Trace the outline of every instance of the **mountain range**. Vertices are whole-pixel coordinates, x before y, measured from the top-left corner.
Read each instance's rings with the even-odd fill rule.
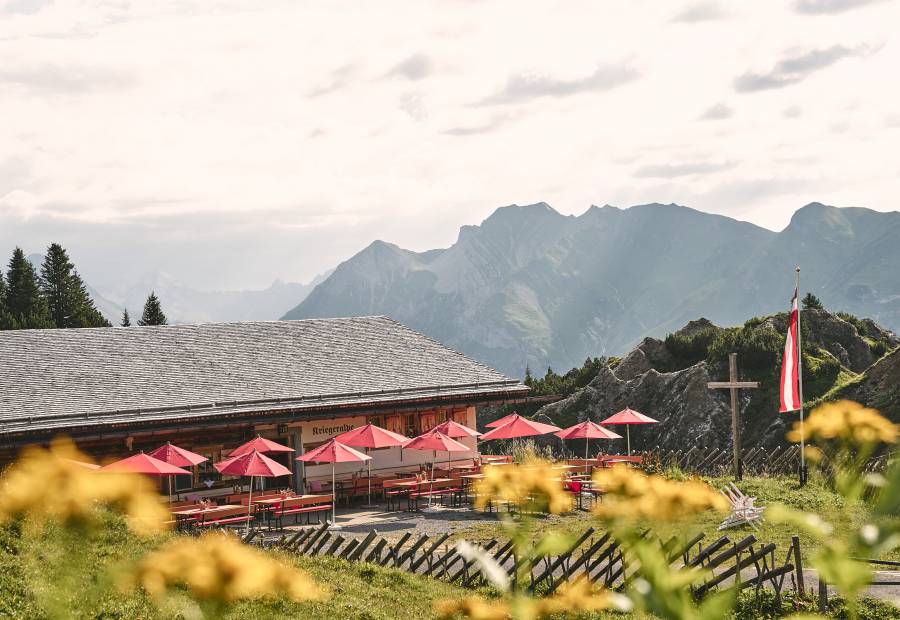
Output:
[[[787,308],[794,288],[795,266],[802,266],[802,292],[814,292],[828,308],[873,318],[890,329],[900,330],[900,213],[809,204],[796,211],[785,229],[777,233],[746,222],[677,205],[650,204],[624,208],[593,206],[579,216],[561,214],[545,203],[499,208],[479,226],[462,226],[457,240],[450,248],[415,252],[378,240],[344,262],[282,318],[289,319],[386,314],[446,344],[514,376],[522,376],[526,367],[567,369],[581,364],[585,357],[626,353],[645,336],[663,336],[699,315],[724,325],[741,323],[750,315],[770,314]]]
[[[286,311],[304,299],[309,292],[331,272],[324,274],[305,284],[275,280],[267,289],[231,291],[203,291],[182,285],[171,276],[162,272],[155,272],[118,291],[100,291],[89,283],[84,283],[96,307],[104,317],[114,325],[119,325],[124,309],[128,308],[133,323],[139,318],[148,295],[152,290],[159,297],[170,323],[188,323],[221,322],[277,319]],[[39,274],[44,258],[43,254],[35,253],[27,257]]]

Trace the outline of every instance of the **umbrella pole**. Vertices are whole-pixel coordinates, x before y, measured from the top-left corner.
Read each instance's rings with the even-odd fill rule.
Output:
[[[251,521],[250,517],[252,516],[252,505],[253,483],[253,476],[251,476],[249,496],[248,499],[248,513],[247,530],[247,534],[249,534]]]
[[[589,439],[587,438],[585,438],[586,443],[585,452],[585,460],[588,460],[589,450]]]
[[[627,445],[627,453],[629,457],[631,455],[630,442],[630,425],[626,425]]]
[[[430,478],[431,478],[430,482],[429,493],[428,508],[431,508],[432,504],[432,499],[434,475],[434,467],[436,456],[432,462],[431,474]]]
[[[332,462],[332,484],[333,506],[332,526],[328,529],[332,530],[339,529],[336,522],[336,512],[337,496],[336,489],[335,468],[335,464],[336,463]]]

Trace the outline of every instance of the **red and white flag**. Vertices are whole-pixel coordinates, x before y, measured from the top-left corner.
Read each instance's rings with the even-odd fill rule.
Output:
[[[785,344],[780,384],[780,413],[797,410],[801,408],[799,392],[799,356],[797,335],[798,319],[798,292],[796,288],[793,298],[788,331]]]

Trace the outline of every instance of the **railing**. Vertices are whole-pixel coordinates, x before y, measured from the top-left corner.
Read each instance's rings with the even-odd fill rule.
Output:
[[[318,527],[304,529],[263,543],[306,556],[329,556],[390,567],[472,588],[485,585],[487,581],[472,560],[467,560],[459,554],[455,545],[448,542],[449,534],[413,536],[409,531],[391,542],[373,530],[361,538],[330,531],[327,522]],[[724,585],[736,584],[740,589],[754,588],[757,594],[764,587],[774,591],[779,598],[789,580],[793,589],[801,592],[804,588],[799,539],[795,536],[785,555],[778,554],[775,544],[762,544],[751,534],[735,542],[726,536],[704,546],[704,534],[700,534],[682,543],[674,537],[664,540],[656,537],[662,553],[685,569],[701,567],[709,571],[704,581],[692,587],[698,599]],[[528,567],[520,567],[511,542],[494,538],[480,545],[512,578],[522,568],[530,581],[524,587],[538,594],[550,594],[565,582],[585,579],[608,588],[620,589],[634,577],[634,570],[625,551],[610,533],[588,528],[560,555],[542,557]],[[644,537],[655,538],[654,534],[648,531]],[[252,542],[252,535],[245,541]]]
[[[664,471],[671,468],[676,468],[688,473],[712,476],[730,475],[733,470],[733,458],[731,449],[693,447],[686,450],[653,450],[642,452],[644,467]],[[800,467],[800,447],[796,445],[772,448],[751,448],[743,452],[743,471],[745,475],[769,476],[774,475],[795,475]],[[871,458],[864,469],[871,472],[883,471],[888,462],[897,455],[885,453]],[[827,471],[829,467],[828,458],[822,464]]]

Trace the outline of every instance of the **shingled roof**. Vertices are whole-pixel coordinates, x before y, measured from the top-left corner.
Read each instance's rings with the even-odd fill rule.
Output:
[[[40,432],[69,432],[82,427],[268,411],[345,406],[468,395],[521,396],[528,390],[524,385],[387,317],[348,318],[117,328],[6,331],[0,333],[0,435]]]

